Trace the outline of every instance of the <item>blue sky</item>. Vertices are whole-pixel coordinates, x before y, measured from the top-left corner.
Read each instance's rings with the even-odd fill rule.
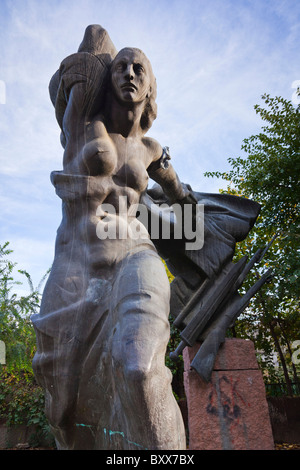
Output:
[[[148,134],[170,148],[173,164],[182,181],[189,183],[196,191],[217,192],[225,183],[202,176],[205,171],[229,169],[227,158],[243,155],[240,149],[243,139],[259,132],[262,124],[252,107],[261,101],[261,95],[265,92],[292,100],[292,83],[299,78],[300,0],[60,0],[0,0],[0,25],[1,55],[0,81],[2,93],[0,103],[0,244],[8,240],[19,268],[27,269],[36,285],[53,261],[56,231],[61,220],[61,204],[49,179],[50,171],[61,169],[63,149],[60,145],[59,130],[48,94],[49,80],[65,57],[77,51],[87,25],[100,24],[107,30],[117,49],[129,46],[140,47],[151,60],[158,87],[158,117]]]

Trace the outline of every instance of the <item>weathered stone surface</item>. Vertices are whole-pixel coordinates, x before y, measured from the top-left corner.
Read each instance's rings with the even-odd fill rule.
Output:
[[[261,372],[258,368],[253,343],[249,341],[231,339],[225,341],[218,354],[215,368],[209,383],[204,382],[195,371],[191,370],[189,366],[191,357],[197,352],[196,347],[184,349],[184,358],[185,364],[184,379],[188,405],[189,439],[189,448],[195,450],[272,450],[274,445],[264,385]],[[233,367],[229,367],[232,360]]]
[[[136,213],[140,198],[147,188],[149,176],[167,186],[166,191],[174,201],[187,195],[171,164],[164,170],[159,165],[163,150],[159,143],[145,136],[156,116],[156,83],[150,62],[143,52],[135,48],[126,48],[117,53],[106,31],[100,25],[91,25],[87,29],[79,51],[64,59],[50,82],[50,95],[61,130],[61,143],[64,148],[63,170],[51,172],[51,180],[62,203],[62,221],[57,233],[54,262],[43,295],[40,313],[32,317],[37,337],[37,350],[32,364],[37,381],[44,388],[46,397],[46,412],[58,449],[71,450],[79,449],[96,450],[185,449],[185,430],[180,410],[173,395],[171,385],[172,375],[165,365],[165,355],[170,333],[169,321],[170,287],[164,266],[144,225],[137,220]]]

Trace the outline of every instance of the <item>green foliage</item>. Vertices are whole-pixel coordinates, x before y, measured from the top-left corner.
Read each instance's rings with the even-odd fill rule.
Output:
[[[34,289],[30,275],[25,270],[18,270],[26,279],[29,285],[30,294],[18,296],[13,287],[22,283],[14,280],[14,272],[16,265],[9,260],[9,255],[13,252],[8,247],[9,243],[0,246],[0,340],[5,343],[6,351],[6,365],[0,366],[0,422],[4,422],[8,425],[22,424],[35,425],[36,431],[31,444],[38,444],[39,440],[51,439],[46,418],[44,414],[44,395],[42,390],[36,383],[32,369],[32,361],[36,346],[35,333],[30,318],[32,314],[37,312],[40,302],[39,284],[38,288]],[[41,281],[43,282],[48,272]]]
[[[0,423],[4,423],[9,426],[16,425],[24,425],[29,426],[34,425],[35,431],[30,438],[30,446],[38,446],[41,442],[50,446],[54,445],[53,439],[49,429],[48,423],[44,413],[44,394],[42,390],[36,383],[33,376],[19,371],[15,372],[9,372],[5,366],[0,367]]]
[[[293,374],[295,381],[298,381],[296,367],[291,362],[291,343],[299,338],[300,325],[299,304],[299,275],[300,271],[299,260],[299,211],[300,191],[299,187],[300,153],[300,106],[295,108],[292,103],[280,97],[272,98],[266,94],[262,96],[265,107],[255,105],[255,110],[266,124],[260,133],[244,140],[242,147],[246,154],[245,158],[228,158],[232,170],[225,172],[206,173],[206,176],[220,177],[228,181],[228,188],[224,192],[253,199],[260,203],[262,208],[258,219],[248,238],[236,246],[236,259],[246,254],[253,255],[257,249],[267,245],[276,232],[277,236],[261,263],[249,277],[244,287],[252,285],[260,274],[268,268],[272,269],[274,276],[271,283],[264,286],[252,301],[250,307],[236,323],[235,334],[254,340],[257,350],[262,352],[259,358],[263,370],[270,381],[284,377],[289,382],[289,374]],[[275,368],[273,364],[274,350],[281,363],[281,368]]]
[[[262,127],[262,132],[243,140],[242,150],[246,152],[247,158],[228,158],[233,170],[226,172],[206,173],[207,176],[217,176],[231,182],[238,191],[246,197],[253,198],[263,205],[264,219],[265,226],[278,225],[283,229],[289,230],[299,219],[299,185],[298,185],[300,166],[300,105],[296,108],[288,101],[280,97],[271,98],[268,94],[261,96],[268,108],[267,109],[255,104],[254,109],[268,125]]]
[[[22,283],[14,280],[14,270],[17,263],[12,263],[7,257],[13,252],[8,247],[9,243],[7,242],[2,246],[0,246],[0,340],[4,341],[6,347],[7,363],[8,370],[20,370],[31,371],[31,363],[35,348],[35,334],[29,317],[38,310],[40,299],[38,291],[33,289],[32,282],[29,274],[23,270],[17,270],[20,274],[24,275],[29,283],[30,289],[30,294],[20,297],[13,290],[16,285],[20,285]]]
[[[253,108],[268,125],[262,126],[262,132],[244,140],[242,148],[247,154],[246,158],[229,158],[228,160],[232,167],[230,172],[222,172],[206,173],[206,176],[213,176],[220,177],[229,182],[229,187],[245,197],[254,199],[262,205],[261,214],[256,225],[256,233],[258,238],[266,240],[271,238],[274,233],[278,233],[276,272],[280,278],[280,291],[289,296],[298,297],[300,289],[299,280],[300,276],[299,257],[299,215],[300,193],[299,179],[300,169],[300,105],[295,108],[291,102],[279,97],[272,98],[266,94],[261,96],[267,108],[257,105]]]

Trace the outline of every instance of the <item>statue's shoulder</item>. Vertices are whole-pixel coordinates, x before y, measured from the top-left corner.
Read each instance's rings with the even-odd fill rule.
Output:
[[[156,161],[157,160],[161,157],[162,153],[162,147],[158,141],[151,137],[144,137],[143,136],[142,141],[144,145],[150,153],[152,158],[152,161]]]
[[[104,122],[104,117],[102,113],[97,113],[93,118],[88,121],[86,125],[87,139],[92,138],[99,136],[99,137],[108,136],[107,129]]]

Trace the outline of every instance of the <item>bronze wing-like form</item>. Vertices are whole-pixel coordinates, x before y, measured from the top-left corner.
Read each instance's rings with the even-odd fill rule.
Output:
[[[171,223],[171,239],[154,239],[153,243],[175,277],[171,285],[171,304],[170,312],[174,326],[180,330],[181,342],[175,352],[171,352],[171,358],[175,360],[186,346],[193,346],[197,341],[202,344],[191,365],[204,381],[209,381],[219,347],[224,342],[227,330],[250,303],[251,299],[271,276],[271,272],[267,271],[244,295],[240,295],[239,291],[247,275],[254,265],[260,261],[270,244],[264,249],[259,249],[249,261],[247,255],[235,263],[232,261],[235,251],[236,243],[244,240],[255,223],[260,211],[260,205],[252,200],[231,195],[194,192],[190,186],[186,185],[198,205],[203,205],[202,219],[203,243],[200,249],[187,249],[187,239],[172,239],[176,224],[176,211],[172,211],[172,206],[168,207],[168,201],[161,188],[157,184],[143,196],[141,203],[147,206],[150,220],[155,220],[155,211],[161,223]],[[158,211],[157,206],[164,207]]]

